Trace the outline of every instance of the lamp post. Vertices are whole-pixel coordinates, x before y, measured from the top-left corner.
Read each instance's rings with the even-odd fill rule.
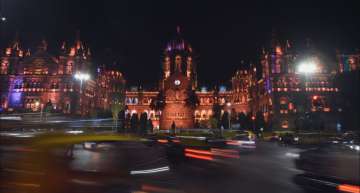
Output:
[[[39,101],[36,101],[35,104],[36,108],[39,108],[40,105],[40,123],[42,120],[42,116],[43,112],[42,103],[41,105]]]
[[[310,76],[318,71],[318,67],[314,60],[310,59],[307,59],[303,61],[298,64],[296,73],[303,75],[305,79],[304,81],[305,99],[304,119],[305,119],[307,111],[309,108],[309,96],[308,92],[310,91],[308,88],[309,78]]]
[[[80,95],[80,112],[82,115],[82,91],[83,93],[82,89],[83,81],[86,81],[90,79],[90,75],[86,73],[79,72],[77,73],[76,73],[74,77],[75,77],[75,79],[80,81],[80,87],[79,91]]]
[[[307,92],[310,90],[308,90],[309,76],[310,76],[316,72],[317,72],[318,68],[315,62],[311,59],[306,59],[299,64],[297,68],[297,73],[300,74],[304,75],[305,79],[305,85],[304,83],[306,98],[306,104],[305,102],[306,108],[308,108],[308,96]]]
[[[228,124],[229,128],[228,129],[232,128],[231,127],[231,115],[229,112],[228,120]],[[227,102],[227,104],[226,104],[228,108],[230,108],[232,104],[230,103],[232,102]],[[230,110],[230,112],[231,112],[231,111]]]
[[[255,130],[255,122],[256,118],[253,114],[251,117],[252,123],[252,128],[254,132]]]

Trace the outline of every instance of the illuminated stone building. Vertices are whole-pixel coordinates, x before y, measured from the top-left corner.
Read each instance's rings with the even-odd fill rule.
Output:
[[[357,53],[347,54],[342,54],[338,52],[337,55],[336,54],[339,70],[340,73],[355,71],[359,71],[360,69],[360,51],[357,51]]]
[[[308,127],[307,123],[317,119],[316,128],[332,128],[339,123],[338,116],[342,110],[341,105],[337,100],[340,87],[334,83],[336,76],[347,72],[360,71],[360,54],[337,54],[337,64],[332,66],[326,63],[309,48],[307,53],[297,54],[288,42],[281,44],[273,39],[270,49],[262,51],[260,58],[260,69],[251,64],[248,68],[242,63],[239,68],[230,79],[231,88],[220,86],[215,89],[209,89],[198,85],[197,67],[194,51],[190,43],[183,39],[178,28],[177,37],[165,44],[162,56],[162,70],[156,90],[146,90],[141,88],[133,88],[125,90],[125,80],[123,74],[115,67],[107,66],[97,66],[96,73],[92,73],[91,52],[78,37],[69,47],[64,42],[56,55],[48,53],[47,44],[44,40],[33,52],[22,47],[19,41],[15,41],[3,51],[0,60],[0,88],[1,110],[9,112],[14,111],[41,111],[50,100],[55,111],[67,114],[90,115],[94,112],[111,110],[111,106],[114,102],[123,101],[126,106],[126,118],[135,114],[139,116],[145,112],[151,120],[155,128],[169,129],[173,123],[179,128],[194,128],[199,123],[205,123],[212,117],[214,105],[219,104],[223,112],[228,111],[232,117],[241,112],[253,116],[261,112],[266,122],[273,128],[293,129]],[[79,74],[90,74],[90,78],[86,80],[75,79]],[[196,104],[191,104],[191,100],[195,94]],[[162,105],[157,107],[159,100]]]
[[[159,81],[159,89],[150,91],[132,89],[126,92],[126,97],[127,113],[132,114],[136,113],[139,117],[141,113],[147,113],[152,121],[154,126],[163,129],[169,129],[173,122],[179,128],[194,128],[195,123],[208,120],[212,115],[213,106],[216,101],[224,109],[221,111],[236,112],[249,112],[249,90],[253,75],[246,70],[237,71],[231,80],[232,84],[232,88],[228,90],[223,86],[219,87],[218,91],[213,90],[209,90],[205,87],[199,87],[197,80],[196,62],[194,58],[194,51],[190,44],[185,40],[181,36],[179,29],[178,29],[176,38],[170,41],[165,47],[163,55],[162,68],[162,75]],[[157,111],[151,106],[152,101],[156,100],[159,95],[163,96],[164,104],[163,109]],[[199,104],[194,108],[187,104],[192,92],[197,96]]]
[[[256,88],[253,88],[252,98],[254,99],[252,106],[253,111],[259,111],[263,113],[266,119],[269,119],[273,128],[295,129],[298,128],[311,127],[305,124],[316,121],[316,126],[311,126],[319,129],[324,128],[334,128],[339,120],[337,119],[340,107],[336,100],[339,90],[335,83],[335,77],[338,72],[337,67],[328,64],[324,64],[322,59],[317,56],[309,47],[307,53],[297,54],[292,48],[288,41],[284,46],[277,41],[273,41],[271,49],[267,51],[263,50],[260,61],[262,69],[261,78],[258,80]]]
[[[342,105],[343,119],[344,125],[343,123],[343,128],[348,129],[348,128],[356,130],[356,129],[360,128],[360,119],[359,121],[360,113],[360,108],[355,108],[360,106],[360,99],[359,101],[360,95],[360,51],[356,50],[355,52],[341,53],[338,51],[336,57],[340,73],[337,76],[337,83],[339,88],[341,88],[340,92],[341,96],[339,99]]]
[[[97,110],[102,110],[106,111],[111,110],[111,104],[115,102],[124,102],[124,99],[125,100],[123,96],[125,91],[125,86],[126,82],[121,72],[115,68],[111,67],[107,67],[104,65],[97,67],[97,73],[96,71],[97,76],[96,81],[97,85],[96,90],[96,106]]]
[[[18,40],[14,41],[2,54],[0,67],[1,109],[4,111],[39,111],[43,109],[48,102],[52,103],[53,110],[59,112],[70,114],[68,113],[88,114],[95,105],[95,92],[96,84],[94,80],[88,80],[81,83],[73,78],[76,73],[90,73],[91,61],[91,55],[89,49],[86,49],[81,41],[77,39],[74,44],[67,48],[64,42],[60,49],[60,54],[54,56],[48,53],[46,40],[42,42],[32,54],[29,49],[25,50],[21,47]]]

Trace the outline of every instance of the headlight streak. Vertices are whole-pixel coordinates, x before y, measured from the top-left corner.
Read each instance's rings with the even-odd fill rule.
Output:
[[[165,166],[165,167],[156,168],[152,169],[142,170],[138,170],[130,171],[130,173],[131,175],[144,174],[156,173],[161,172],[168,171],[170,170],[169,166]]]

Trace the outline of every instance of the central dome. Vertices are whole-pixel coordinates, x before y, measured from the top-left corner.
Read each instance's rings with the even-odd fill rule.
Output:
[[[165,52],[182,51],[192,52],[192,48],[190,44],[185,40],[181,37],[180,27],[178,25],[177,29],[177,33],[175,38],[167,43],[166,46]]]

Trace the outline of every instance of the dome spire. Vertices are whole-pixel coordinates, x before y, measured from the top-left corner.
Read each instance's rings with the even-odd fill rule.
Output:
[[[176,30],[178,35],[181,35],[181,29],[179,25],[177,25]]]

